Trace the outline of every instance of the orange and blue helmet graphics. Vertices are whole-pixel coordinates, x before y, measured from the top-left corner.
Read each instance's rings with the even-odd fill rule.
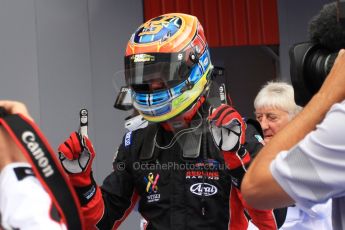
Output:
[[[131,37],[126,49],[125,64],[125,75],[127,84],[132,88],[133,105],[146,120],[154,122],[160,122],[168,120],[180,114],[196,101],[205,89],[208,82],[213,67],[211,62],[209,49],[205,38],[203,29],[197,18],[191,15],[176,13],[170,13],[152,19],[140,26]]]

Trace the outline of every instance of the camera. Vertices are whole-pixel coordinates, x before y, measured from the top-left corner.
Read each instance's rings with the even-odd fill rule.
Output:
[[[314,44],[309,42],[306,42],[297,44],[290,48],[289,54],[290,58],[290,67],[291,81],[294,89],[295,95],[295,100],[298,105],[304,106],[319,89],[332,67],[337,56],[338,52],[333,52],[326,48],[318,44]]]
[[[309,25],[309,31],[310,41],[296,44],[291,47],[289,51],[291,80],[295,94],[295,100],[298,105],[304,106],[319,89],[330,71],[333,65],[338,53],[341,48],[345,48],[345,0],[343,0],[336,3],[325,4],[320,13],[312,18]]]

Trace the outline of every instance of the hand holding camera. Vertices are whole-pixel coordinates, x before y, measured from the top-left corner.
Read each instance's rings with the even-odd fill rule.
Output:
[[[327,97],[330,101],[330,103],[334,103],[339,102],[345,99],[345,50],[343,49],[342,48],[339,52],[331,71],[326,79],[323,84],[318,94],[322,94],[327,95]]]

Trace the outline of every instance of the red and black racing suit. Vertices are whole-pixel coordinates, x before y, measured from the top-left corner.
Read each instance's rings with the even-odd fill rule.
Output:
[[[203,134],[201,144],[197,141],[197,130],[182,136],[169,148],[163,149],[155,146],[155,141],[161,146],[169,145],[174,134],[165,130],[156,123],[147,127],[126,134],[121,145],[118,150],[117,157],[113,163],[114,171],[106,177],[101,187],[97,189],[96,195],[87,203],[83,207],[83,211],[86,221],[86,225],[91,229],[97,223],[98,229],[116,229],[129,213],[137,201],[139,201],[139,212],[148,222],[147,229],[156,229],[160,230],[171,229],[196,229],[200,230],[221,229],[233,229],[238,230],[247,229],[248,221],[246,217],[251,216],[253,222],[261,229],[277,229],[276,222],[271,210],[267,211],[262,211],[251,209],[243,204],[238,189],[231,185],[231,176],[229,171],[225,166],[223,158],[214,143],[207,128],[207,135]],[[250,150],[254,155],[261,147],[261,143],[253,136],[258,133],[249,124],[246,132]],[[185,157],[183,149],[199,149],[198,153],[192,157]]]

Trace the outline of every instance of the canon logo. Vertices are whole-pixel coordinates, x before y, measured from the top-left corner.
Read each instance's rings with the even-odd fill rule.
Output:
[[[198,183],[191,185],[190,190],[192,193],[201,196],[211,196],[216,194],[218,190],[216,186],[206,183]]]
[[[54,174],[54,171],[51,166],[48,159],[45,155],[38,142],[36,142],[36,140],[35,136],[32,132],[28,131],[25,131],[22,135],[22,140],[30,151],[36,160],[43,173],[46,178],[49,177]]]

